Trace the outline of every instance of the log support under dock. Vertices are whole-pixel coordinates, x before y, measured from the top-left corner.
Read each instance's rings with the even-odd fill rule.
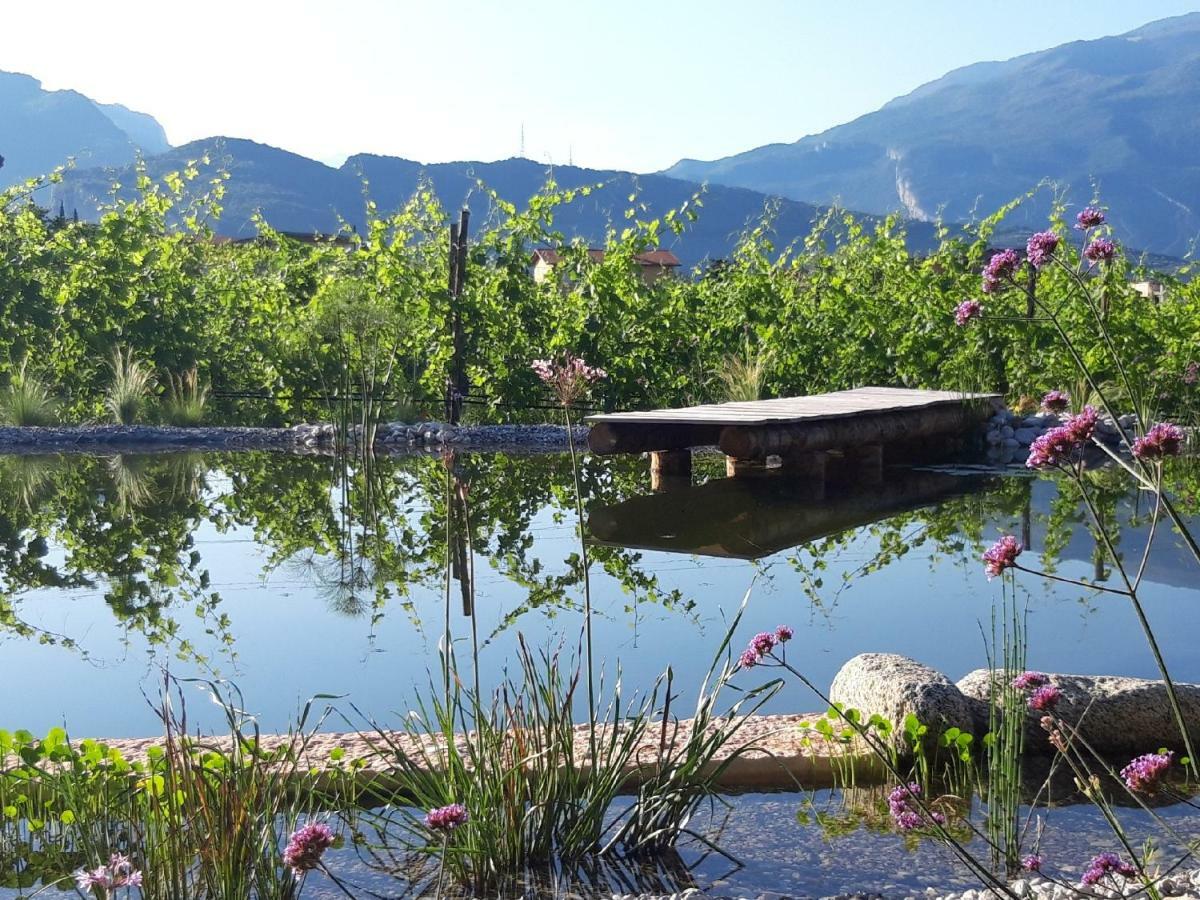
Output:
[[[656,492],[668,490],[678,486],[691,484],[692,466],[692,452],[688,449],[656,451],[650,453],[651,471],[651,489]]]

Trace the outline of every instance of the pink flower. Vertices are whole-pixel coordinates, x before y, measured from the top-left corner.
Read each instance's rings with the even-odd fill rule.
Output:
[[[1046,684],[1036,689],[1031,695],[1028,701],[1029,708],[1038,711],[1050,711],[1054,709],[1061,698],[1061,690],[1052,684]]]
[[[531,367],[540,380],[554,391],[555,395],[564,406],[574,402],[585,393],[589,385],[608,376],[603,368],[590,366],[581,359],[567,353],[558,361],[545,359],[533,360]]]
[[[1098,422],[1098,413],[1093,407],[1087,406],[1078,414],[1069,418],[1064,424],[1052,429],[1035,439],[1030,446],[1026,466],[1030,468],[1040,468],[1068,461],[1091,440]]]
[[[1118,874],[1127,878],[1132,878],[1136,876],[1136,869],[1131,865],[1123,862],[1115,853],[1102,853],[1093,858],[1081,880],[1084,885],[1091,886],[1097,883],[1108,874]]]
[[[966,325],[972,319],[981,318],[983,313],[983,307],[980,301],[972,299],[964,301],[957,306],[955,312],[955,321],[957,325],[961,327]]]
[[[1043,231],[1031,235],[1027,242],[1027,257],[1029,261],[1036,269],[1040,269],[1049,262],[1060,241],[1059,235],[1052,231]]]
[[[107,894],[112,889],[124,887],[140,887],[142,883],[142,873],[134,867],[128,856],[117,853],[111,856],[107,865],[101,865],[90,871],[81,869],[73,875],[78,887],[82,890],[86,891],[98,888]]]
[[[1173,761],[1174,754],[1169,751],[1165,753],[1150,753],[1137,757],[1121,770],[1120,776],[1130,790],[1151,794],[1156,793],[1161,783],[1168,774]]]
[[[739,663],[742,668],[753,668],[760,661],[760,656],[753,649],[749,648],[743,652],[739,658]]]
[[[1101,225],[1105,220],[1105,215],[1100,209],[1089,206],[1080,211],[1076,217],[1076,229],[1081,230],[1087,230]]]
[[[790,640],[794,637],[794,631],[790,626],[784,625],[778,625],[775,631],[775,637],[778,643],[784,643]]]
[[[1041,687],[1048,683],[1049,679],[1047,675],[1043,673],[1034,671],[1026,671],[1014,678],[1011,684],[1014,689],[1025,691]]]
[[[1091,262],[1110,261],[1116,256],[1116,245],[1110,240],[1106,238],[1096,238],[1089,243],[1084,249],[1083,256]]]
[[[1150,428],[1146,434],[1135,441],[1132,447],[1132,454],[1139,459],[1148,460],[1160,459],[1170,456],[1180,455],[1186,436],[1183,429],[1178,426],[1167,423],[1159,423]]]
[[[1017,252],[1011,249],[1006,249],[993,254],[987,263],[982,273],[984,293],[994,293],[1001,287],[1003,281],[1012,279],[1020,263],[1020,258]]]
[[[1060,390],[1051,390],[1044,395],[1041,403],[1042,409],[1049,413],[1060,414],[1064,412],[1069,408],[1070,402],[1070,395]]]
[[[1015,567],[1017,558],[1023,550],[1023,546],[1013,535],[1005,535],[999,539],[984,553],[982,558],[985,564],[985,571],[989,579],[1001,574],[1005,569]]]
[[[1194,362],[1190,362],[1185,368],[1184,374],[1180,377],[1184,384],[1193,385],[1200,381],[1200,363]]]
[[[1044,862],[1043,857],[1039,854],[1029,854],[1022,859],[1021,863],[1023,870],[1031,872],[1040,872]]]
[[[455,803],[429,811],[424,820],[425,826],[432,831],[449,833],[466,823],[470,817],[466,808],[462,803]]]
[[[296,874],[316,869],[323,854],[333,844],[333,833],[329,826],[323,823],[311,823],[296,830],[290,837],[283,855],[283,863]]]

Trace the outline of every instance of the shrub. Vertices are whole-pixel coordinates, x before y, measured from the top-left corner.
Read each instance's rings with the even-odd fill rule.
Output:
[[[48,387],[43,380],[28,371],[25,360],[12,378],[8,387],[0,397],[0,414],[5,422],[19,426],[47,426],[53,424],[56,418],[56,403]]]
[[[177,376],[168,375],[169,393],[163,404],[163,417],[170,424],[185,427],[197,427],[202,423],[209,394],[209,387],[200,382],[197,368],[193,367]]]
[[[118,347],[114,349],[110,365],[113,380],[109,387],[106,398],[106,408],[117,423],[124,425],[134,424],[140,416],[143,405],[155,382],[152,372],[136,356],[133,351]]]

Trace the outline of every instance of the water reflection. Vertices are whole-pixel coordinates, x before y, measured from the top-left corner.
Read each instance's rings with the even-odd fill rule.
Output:
[[[140,456],[0,457],[0,638],[15,672],[13,689],[0,703],[0,725],[42,729],[67,719],[75,732],[142,733],[150,719],[136,708],[104,709],[107,697],[133,702],[154,661],[169,661],[179,672],[234,676],[275,727],[285,723],[297,700],[317,692],[346,693],[372,711],[402,709],[405,693],[437,666],[437,646],[450,620],[456,635],[472,628],[484,648],[485,682],[505,668],[519,630],[535,643],[573,641],[580,630],[583,571],[569,457],[561,455],[370,458],[225,453]],[[959,677],[982,662],[979,629],[999,588],[981,578],[978,553],[1003,530],[1019,533],[1047,568],[1101,581],[1112,574],[1070,484],[967,467],[890,469],[882,485],[832,484],[821,497],[808,485],[786,479],[725,479],[718,460],[697,465],[697,485],[649,496],[643,461],[588,459],[582,468],[598,647],[633,689],[652,682],[667,662],[677,665],[681,684],[709,657],[709,647],[752,582],[757,586],[748,627],[808,621],[806,667],[815,681],[826,682],[847,657],[867,649],[908,653]],[[1131,646],[1124,605],[1029,578],[1020,585],[1033,611],[1030,661],[1040,667],[1093,671],[1099,658],[1112,673],[1149,676],[1141,645]],[[1178,600],[1198,597],[1185,551],[1163,527],[1148,569],[1152,611],[1183,680],[1200,680],[1200,656],[1171,624],[1186,612]],[[1122,553],[1139,554],[1151,513],[1117,471],[1091,472],[1102,515],[1120,531]],[[1189,515],[1196,505],[1196,470],[1181,467],[1174,475]],[[805,710],[812,701],[794,694],[775,707]]]

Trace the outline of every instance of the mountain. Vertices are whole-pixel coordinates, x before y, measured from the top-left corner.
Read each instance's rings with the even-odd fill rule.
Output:
[[[73,90],[47,91],[36,78],[17,73],[0,72],[0,155],[5,159],[0,174],[0,188],[49,172],[74,157],[78,166],[103,166],[124,165],[133,160],[138,152],[157,153],[169,148],[162,127],[151,117],[116,104],[102,105]]]
[[[663,173],[680,178],[741,187],[814,203],[840,202],[850,208],[879,213],[900,209],[915,218],[930,219],[940,212],[947,221],[963,221],[991,211],[1049,178],[1069,190],[1069,200],[1080,205],[1092,198],[1094,181],[1124,242],[1163,253],[1182,255],[1200,230],[1200,119],[1193,114],[1200,105],[1200,12],[1155,22],[1120,36],[1075,42],[1001,62],[985,62],[958,69],[853,121],[788,144],[772,144],[715,161],[681,160]],[[1022,214],[1030,224],[1044,217],[1051,199],[1047,191]]]
[[[553,226],[569,236],[581,236],[593,242],[602,240],[608,223],[624,228],[629,195],[637,191],[641,218],[659,215],[686,202],[701,187],[695,183],[657,174],[645,175],[568,166],[548,167],[528,159],[424,164],[400,158],[364,154],[350,157],[339,169],[284,150],[242,139],[214,138],[185,145],[146,159],[148,174],[156,179],[207,153],[212,163],[230,172],[218,232],[237,237],[255,234],[253,218],[258,210],[275,229],[308,233],[337,231],[343,221],[361,229],[365,222],[364,186],[381,211],[395,209],[411,196],[422,178],[428,179],[447,210],[469,206],[476,224],[489,213],[490,198],[476,186],[478,180],[519,207],[540,190],[550,173],[562,189],[603,184],[589,195],[557,209]],[[668,233],[662,239],[686,264],[726,256],[743,228],[759,219],[770,200],[764,194],[742,188],[713,185],[703,197],[699,218],[678,240]],[[132,173],[128,166],[71,171],[53,191],[46,205],[78,209],[85,218],[93,217],[115,181],[128,191]],[[822,210],[812,204],[779,200],[774,229],[780,245],[807,234]],[[933,228],[925,223],[914,223],[911,238],[914,248],[923,249],[934,244]]]

